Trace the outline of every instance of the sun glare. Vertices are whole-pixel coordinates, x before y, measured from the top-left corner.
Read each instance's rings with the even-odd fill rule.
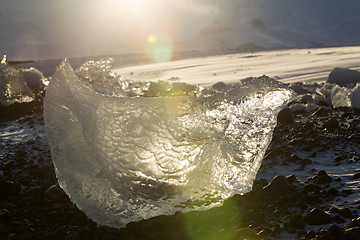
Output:
[[[129,4],[131,6],[138,6],[140,7],[148,2],[148,0],[129,0],[125,2],[127,2],[127,4]]]
[[[125,8],[130,7],[137,7],[141,8],[142,7],[146,7],[146,5],[150,2],[147,0],[107,0],[101,3],[104,4],[115,6],[120,6]]]
[[[156,36],[157,35],[152,34],[148,36],[147,41],[149,44],[155,43],[157,39]]]
[[[106,46],[110,49],[123,48],[128,48],[128,52],[143,52],[147,58],[154,62],[165,62],[171,60],[173,56],[174,46],[173,38],[177,36],[179,30],[178,27],[183,16],[183,11],[180,13],[172,14],[179,4],[169,3],[164,3],[158,0],[106,0],[102,2],[94,5],[94,11],[98,13],[93,22],[97,26],[93,27],[94,32],[101,32],[100,38],[113,44]],[[128,39],[132,39],[131,43]]]

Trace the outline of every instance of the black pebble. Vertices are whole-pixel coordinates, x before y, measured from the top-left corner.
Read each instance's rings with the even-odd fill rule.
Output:
[[[275,176],[270,183],[258,192],[255,197],[258,198],[275,198],[284,195],[288,190],[288,182],[285,176],[281,175],[277,175],[279,176]]]
[[[226,88],[226,84],[223,82],[218,82],[213,85],[212,86],[213,89],[215,90],[222,91]]]
[[[333,118],[327,121],[323,124],[323,127],[327,129],[335,129],[339,127],[339,123],[338,120],[337,120]]]
[[[322,184],[320,185],[330,183],[332,182],[332,178],[325,172],[327,171],[322,170],[320,171],[314,176],[314,180],[315,180],[317,184]]]
[[[320,176],[316,181],[317,184],[322,184],[320,185],[330,183],[332,182],[332,178],[330,176],[326,175],[327,176]]]
[[[308,225],[318,225],[327,224],[331,222],[331,216],[327,213],[317,208],[314,208],[303,217],[303,221]]]
[[[20,192],[21,188],[20,184],[15,182],[4,182],[0,183],[0,198],[4,199],[10,196],[16,195]]]
[[[291,109],[289,108],[285,108],[281,110],[278,115],[277,120],[280,123],[288,123],[290,124],[294,122],[294,121]]]
[[[291,217],[290,222],[293,227],[297,229],[303,229],[305,228],[305,224],[303,220],[303,216],[299,214],[300,215],[295,215]]]
[[[328,190],[328,194],[334,196],[339,196],[339,191],[338,190],[334,188],[331,188]]]
[[[328,230],[328,233],[332,236],[333,236],[337,239],[341,239],[345,234],[344,229],[343,229],[339,226],[335,224],[334,224],[330,225],[330,226]]]
[[[350,207],[345,207],[339,211],[340,215],[344,217],[345,218],[351,218],[353,215],[350,209],[348,208]]]
[[[327,117],[328,115],[329,110],[328,109],[324,107],[321,107],[312,114],[319,117]]]
[[[310,184],[306,184],[303,189],[303,193],[319,192],[322,188],[318,185],[313,183],[308,183]]]
[[[355,180],[360,179],[360,173],[357,173],[353,175],[352,179]]]

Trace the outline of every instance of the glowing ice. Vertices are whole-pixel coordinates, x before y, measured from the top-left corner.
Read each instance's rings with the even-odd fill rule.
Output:
[[[76,75],[68,62],[64,61],[58,68],[51,80],[46,93],[44,114],[47,134],[59,184],[69,196],[73,202],[98,224],[121,228],[128,223],[161,215],[170,215],[178,211],[202,210],[222,204],[223,200],[234,194],[242,194],[250,190],[266,149],[271,140],[277,113],[293,97],[293,92],[280,83],[266,77],[253,78],[242,81],[238,86],[225,91],[217,91],[180,83],[128,83],[94,62],[80,68]],[[104,78],[103,84],[95,83],[98,73]]]

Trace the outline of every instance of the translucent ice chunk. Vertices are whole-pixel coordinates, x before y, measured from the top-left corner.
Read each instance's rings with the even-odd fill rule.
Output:
[[[27,85],[21,69],[20,67],[12,66],[7,63],[6,56],[1,60],[0,67],[0,105],[8,105],[12,104],[16,102],[20,103],[23,102],[29,102],[34,99],[34,95],[30,88]]]
[[[119,96],[123,96],[127,93],[123,90],[128,87],[128,82],[124,81],[118,76],[110,71],[110,64],[114,61],[111,58],[107,60],[93,61],[89,61],[83,64],[80,68],[76,70],[76,74],[80,80],[88,86],[95,90],[96,92],[101,93],[107,95]]]
[[[119,89],[120,93],[107,95],[107,90],[103,87],[112,88],[105,81],[99,92],[94,84],[83,83],[89,81],[77,77],[68,61],[64,61],[58,68],[51,80],[47,90],[44,105],[44,112],[46,131],[59,183],[74,203],[98,224],[120,228],[131,222],[149,218],[160,215],[170,215],[178,211],[203,210],[221,204],[229,196],[246,193],[251,187],[267,147],[270,143],[278,112],[293,96],[293,92],[280,83],[265,76],[243,80],[240,85],[224,92],[211,90],[203,91],[198,87],[186,84],[161,82],[152,84],[139,83],[138,86],[149,86],[139,90],[125,89]],[[91,79],[98,78],[92,75]]]
[[[42,89],[44,88],[46,81],[47,81],[42,72],[41,73],[38,69],[31,67],[32,68],[22,69],[22,72],[25,79],[25,81],[27,85],[32,91],[37,92]]]
[[[331,95],[331,100],[333,107],[351,107],[351,101],[350,96],[351,90],[340,86],[336,85],[332,88]]]
[[[336,85],[332,88],[331,95],[331,100],[333,107],[347,107],[360,108],[360,83],[358,83],[352,88],[348,88]]]

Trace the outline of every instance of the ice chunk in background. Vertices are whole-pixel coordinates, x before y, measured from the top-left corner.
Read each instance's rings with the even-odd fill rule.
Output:
[[[42,72],[37,69],[33,67],[29,68],[22,68],[18,66],[9,65],[6,56],[4,56],[0,64],[0,105],[5,106],[15,103],[30,102],[40,95],[46,84],[48,83]]]
[[[351,103],[350,96],[351,90],[341,86],[335,85],[332,89],[331,94],[331,98],[332,106],[336,108],[337,107],[351,107]]]
[[[112,57],[111,59],[95,61],[90,61],[86,62],[82,65],[76,70],[76,74],[81,81],[96,91],[103,94],[113,96],[124,96],[127,94],[124,90],[128,88],[128,84],[127,81],[123,81],[120,77],[110,71],[111,64],[113,61]]]
[[[161,82],[157,83],[127,83],[123,82],[115,75],[107,79],[108,73],[107,67],[97,65],[102,63],[88,63],[89,69],[81,68],[75,73],[66,59],[57,69],[48,86],[44,103],[44,112],[46,131],[57,176],[60,185],[76,205],[98,224],[120,228],[131,222],[138,221],[160,215],[171,215],[178,211],[204,210],[221,204],[227,198],[235,194],[243,194],[250,190],[266,150],[271,140],[276,121],[277,114],[285,104],[291,100],[294,93],[282,84],[265,76],[245,80],[236,87],[223,92],[212,90],[202,91],[202,88],[186,84]],[[84,77],[88,73],[88,78]]]
[[[355,87],[352,89],[351,98],[352,107],[357,108],[359,108],[360,110],[360,83],[357,83]]]
[[[0,105],[4,105],[4,106],[12,104],[16,102],[20,103],[23,102],[29,102],[34,99],[34,95],[30,88],[26,85],[25,79],[22,72],[22,68],[15,66],[9,65],[6,59],[6,56],[4,56],[0,64]]]
[[[32,89],[32,91],[37,92],[44,88],[45,87],[46,79],[43,74],[42,72],[41,72],[37,69],[33,67],[30,68],[22,69],[22,72],[25,79],[25,81],[28,87]]]
[[[327,82],[330,83],[336,84],[331,90],[331,102],[333,107],[347,107],[360,108],[360,72],[358,71],[348,69],[344,68],[334,68],[329,75]]]
[[[360,108],[360,83],[358,83],[352,88],[347,87],[349,88],[338,86],[339,85],[334,86],[331,92],[331,100],[333,107],[347,107]]]
[[[329,75],[328,79],[327,80],[328,83],[333,83],[341,86],[345,86],[349,84],[355,84],[359,82],[360,82],[360,72],[355,70],[351,70],[346,68],[334,68]]]

